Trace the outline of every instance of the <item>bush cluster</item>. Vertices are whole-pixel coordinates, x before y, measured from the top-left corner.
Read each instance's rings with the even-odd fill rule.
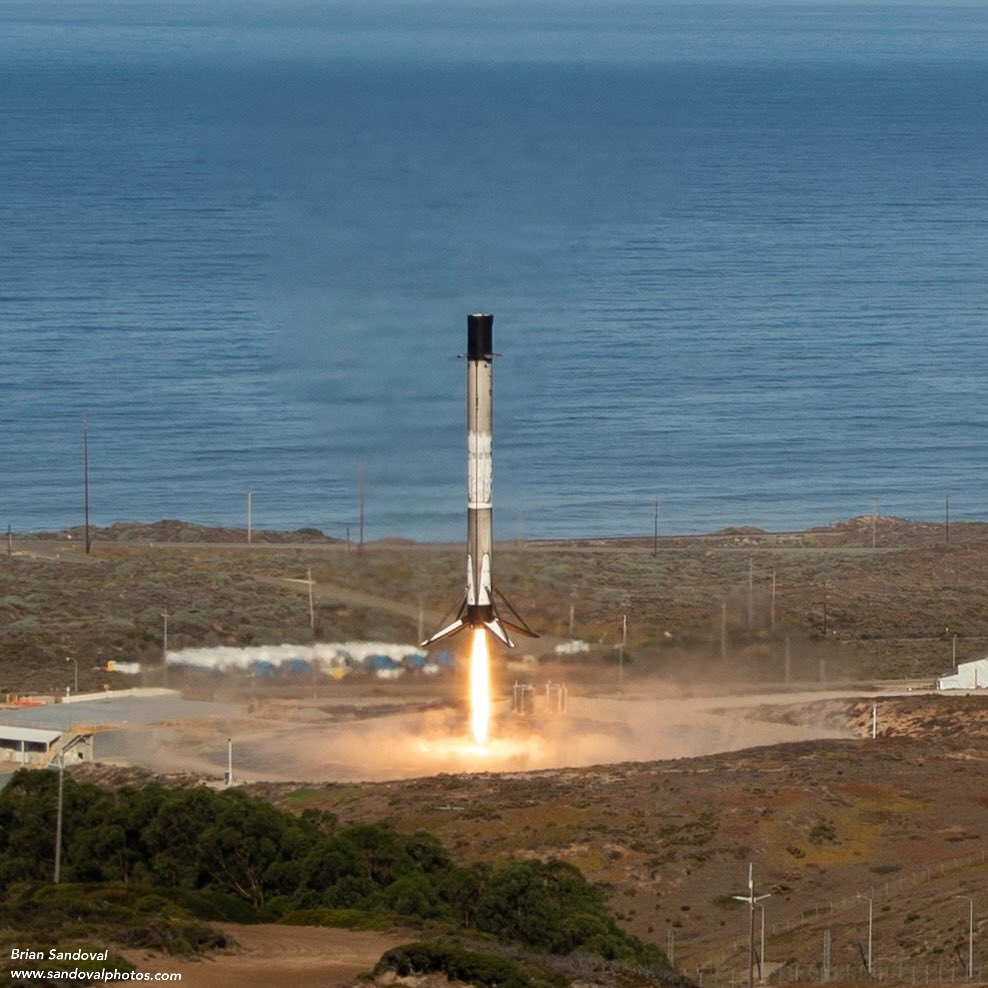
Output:
[[[568,863],[532,861],[456,866],[438,840],[424,831],[405,836],[379,824],[355,824],[339,828],[333,815],[309,809],[297,817],[236,790],[168,789],[155,785],[112,792],[65,778],[62,879],[71,883],[109,883],[166,896],[196,918],[245,922],[308,916],[341,917],[348,911],[439,922],[483,932],[554,953],[591,952],[608,959],[652,964],[664,960],[660,952],[622,931],[609,913],[602,893]],[[0,884],[50,882],[53,869],[57,774],[22,769],[0,794]],[[134,931],[135,938],[157,935],[157,930]]]
[[[451,981],[492,988],[557,988],[566,983],[566,979],[544,972],[537,974],[509,959],[466,949],[455,944],[414,942],[387,951],[380,959],[374,970],[375,975],[392,972],[400,977],[437,973],[445,974]]]

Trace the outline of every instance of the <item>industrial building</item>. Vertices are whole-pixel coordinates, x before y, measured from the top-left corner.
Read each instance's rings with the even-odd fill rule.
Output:
[[[0,764],[7,765],[41,767],[52,763],[64,750],[66,763],[93,760],[93,735],[21,726],[0,725]]]
[[[938,678],[937,683],[937,690],[953,690],[958,689],[965,690],[980,689],[988,687],[988,657],[959,664],[955,673]]]

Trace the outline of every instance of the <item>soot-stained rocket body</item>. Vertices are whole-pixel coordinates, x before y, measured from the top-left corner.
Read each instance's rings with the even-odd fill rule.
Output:
[[[492,525],[493,511],[493,465],[492,442],[493,408],[493,316],[488,314],[468,315],[467,379],[467,579],[465,592],[452,621],[446,623],[422,644],[428,645],[468,628],[485,628],[507,645],[514,646],[509,632],[513,631],[532,637],[537,637],[494,586],[492,575],[493,543]],[[500,612],[499,603],[512,615],[513,621],[506,620]]]

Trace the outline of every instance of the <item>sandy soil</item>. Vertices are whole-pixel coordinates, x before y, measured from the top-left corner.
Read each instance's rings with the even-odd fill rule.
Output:
[[[222,927],[239,945],[236,950],[220,953],[203,960],[180,959],[161,954],[138,951],[121,952],[139,971],[149,973],[181,973],[181,983],[189,988],[274,988],[279,985],[294,988],[334,988],[345,985],[358,975],[371,970],[384,951],[415,938],[411,934],[399,932],[387,933],[270,925],[242,926],[229,924]]]

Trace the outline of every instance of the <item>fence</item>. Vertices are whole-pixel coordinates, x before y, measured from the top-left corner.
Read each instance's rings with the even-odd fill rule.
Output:
[[[951,984],[968,982],[966,962],[960,959],[937,960],[931,963],[910,960],[871,964],[870,977],[866,965],[831,965],[820,960],[766,967],[765,978],[759,984],[778,985],[795,982],[838,983],[859,983],[863,980],[894,982],[900,984]],[[869,898],[876,902],[960,869],[986,863],[988,850],[981,850],[962,857],[945,860],[873,886],[867,892],[828,900],[812,908],[802,910],[798,915],[765,926],[764,939],[782,935],[867,906]],[[708,985],[746,986],[748,982],[749,937],[738,936],[722,949],[707,958],[701,966],[684,968],[701,985],[705,976]],[[975,978],[981,980],[981,967],[975,966]],[[738,969],[739,955],[744,960]],[[723,970],[728,964],[734,971]],[[681,947],[687,941],[679,940]]]

